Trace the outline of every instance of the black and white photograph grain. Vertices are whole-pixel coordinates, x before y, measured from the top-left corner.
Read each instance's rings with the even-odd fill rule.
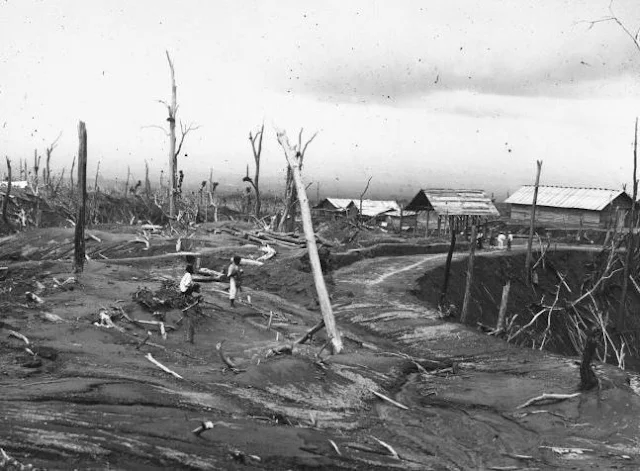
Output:
[[[640,209],[638,151],[640,108],[640,1],[627,0],[0,0],[0,471],[92,470],[582,471],[640,469]]]

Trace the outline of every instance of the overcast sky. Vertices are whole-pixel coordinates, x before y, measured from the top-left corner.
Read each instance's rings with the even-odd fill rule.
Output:
[[[285,128],[293,141],[302,126],[307,136],[320,132],[308,149],[304,171],[306,181],[320,181],[323,194],[356,197],[372,175],[371,194],[413,195],[420,187],[475,187],[494,191],[499,198],[534,179],[535,159],[544,159],[542,183],[617,188],[631,179],[634,116],[640,115],[640,52],[616,23],[584,23],[608,16],[609,0],[498,0],[384,1],[167,1],[163,0],[55,1],[1,0],[0,5],[0,156],[32,159],[34,147],[41,151],[63,132],[53,158],[54,169],[69,168],[77,147],[77,121],[85,120],[89,138],[89,172],[94,172],[99,159],[103,175],[125,178],[127,165],[142,179],[145,159],[152,165],[154,181],[167,164],[168,142],[162,131],[144,126],[166,124],[166,109],[157,101],[171,97],[165,48],[175,61],[180,119],[202,126],[187,137],[179,163],[190,182],[207,178],[211,167],[222,186],[239,185],[247,164],[254,164],[247,135],[265,121],[263,172],[267,183],[281,179],[286,162],[275,138],[275,127]],[[615,0],[614,11],[635,32],[640,26],[640,1]]]

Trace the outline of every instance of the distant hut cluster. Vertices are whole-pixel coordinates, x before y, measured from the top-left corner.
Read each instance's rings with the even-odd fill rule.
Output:
[[[436,230],[439,235],[452,230],[462,230],[473,225],[481,225],[500,216],[492,200],[481,190],[429,189],[423,189],[418,192],[408,205],[404,208],[395,200],[366,200],[326,198],[319,202],[313,209],[315,221],[331,221],[343,218],[353,218],[394,231],[405,230],[418,231],[419,226],[427,232]]]
[[[632,199],[625,191],[600,188],[586,188],[559,186],[539,186],[536,207],[536,221],[540,224],[562,228],[598,228],[605,229],[615,227],[619,229],[629,225],[628,216],[632,203]],[[534,194],[534,186],[524,186],[504,201],[510,206],[510,219],[515,222],[521,222],[530,221]]]

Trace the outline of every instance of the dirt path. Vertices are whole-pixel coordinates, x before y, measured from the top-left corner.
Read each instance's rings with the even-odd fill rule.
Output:
[[[362,261],[338,271],[334,277],[340,289],[355,294],[355,298],[363,302],[339,309],[340,322],[361,333],[387,338],[397,350],[420,358],[456,361],[455,374],[450,368],[425,374],[413,373],[396,390],[395,398],[412,409],[407,412],[386,404],[379,404],[377,411],[395,438],[393,445],[432,456],[432,465],[456,469],[602,469],[637,469],[640,464],[640,449],[637,440],[640,424],[637,414],[640,406],[640,398],[627,386],[625,374],[607,365],[598,365],[597,370],[602,382],[601,390],[582,394],[577,398],[557,404],[517,409],[518,405],[543,393],[574,393],[579,380],[578,367],[573,360],[547,354],[543,352],[517,349],[500,340],[459,324],[440,320],[437,311],[409,294],[415,280],[426,271],[442,263],[446,254],[380,258]],[[486,254],[482,256],[505,256],[504,252]]]

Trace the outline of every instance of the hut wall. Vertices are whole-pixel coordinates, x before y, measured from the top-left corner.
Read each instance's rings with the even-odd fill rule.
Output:
[[[550,224],[558,226],[574,226],[601,227],[601,212],[588,210],[568,208],[540,207],[536,207],[536,222],[540,224]],[[531,206],[519,205],[511,205],[511,219],[515,221],[529,221],[531,217]]]

